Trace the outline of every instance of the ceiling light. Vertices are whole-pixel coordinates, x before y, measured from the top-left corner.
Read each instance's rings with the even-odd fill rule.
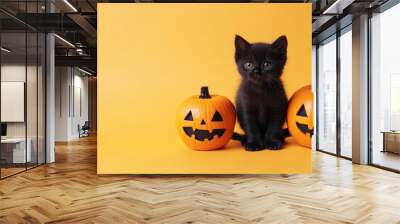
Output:
[[[343,10],[354,2],[356,0],[337,0],[331,4],[327,9],[326,8],[322,14],[339,14],[343,13]]]
[[[63,0],[65,4],[67,4],[74,12],[78,12],[78,10],[67,0]]]
[[[4,47],[1,47],[1,49],[0,47],[1,51],[3,51],[7,53],[10,53],[12,51]]]
[[[83,49],[79,48],[77,48],[76,51],[78,55],[84,55],[84,53]]]
[[[60,36],[56,34],[53,35],[58,38],[58,39],[62,41],[68,45],[73,48],[75,48],[75,45],[65,39]]]
[[[93,74],[85,70],[78,67],[78,70],[90,76],[94,75]]]

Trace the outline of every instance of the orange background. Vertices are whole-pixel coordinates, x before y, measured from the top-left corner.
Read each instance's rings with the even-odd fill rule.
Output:
[[[311,172],[311,150],[294,144],[287,144],[283,150],[277,151],[266,150],[257,152],[247,152],[236,142],[231,141],[225,149],[216,151],[196,151],[186,148],[179,138],[175,126],[176,111],[179,104],[189,96],[199,94],[200,87],[205,85],[209,86],[211,94],[225,95],[233,101],[240,79],[234,60],[234,37],[237,33],[250,42],[271,42],[284,33],[288,39],[288,59],[284,73],[283,80],[288,96],[301,87],[311,83],[311,4],[157,4],[99,4],[98,11],[98,174],[157,174],[200,173],[204,174],[269,173],[296,173]]]

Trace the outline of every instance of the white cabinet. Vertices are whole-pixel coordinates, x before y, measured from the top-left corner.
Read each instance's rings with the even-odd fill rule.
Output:
[[[32,142],[30,138],[27,139],[27,143],[26,152],[25,149],[25,138],[6,138],[8,139],[3,139],[1,140],[1,144],[5,146],[9,149],[8,147],[11,147],[12,153],[12,163],[20,163],[31,162],[32,160],[32,155],[31,150],[32,146]]]

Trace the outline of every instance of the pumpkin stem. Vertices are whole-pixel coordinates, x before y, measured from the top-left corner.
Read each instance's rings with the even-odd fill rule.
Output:
[[[204,86],[202,87],[201,88],[201,92],[199,98],[202,99],[207,99],[211,98],[211,94],[210,96],[208,86]]]

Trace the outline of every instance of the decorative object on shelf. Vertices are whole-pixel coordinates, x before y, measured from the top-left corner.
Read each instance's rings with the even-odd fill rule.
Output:
[[[290,99],[288,108],[287,117],[287,123],[290,134],[292,135],[298,144],[311,148],[311,138],[313,134],[314,130],[313,111],[313,95],[312,90],[310,85],[303,87],[296,91]]]
[[[224,96],[214,95],[210,95],[209,92],[208,87],[201,87],[201,92],[199,96],[197,95],[190,97],[184,101],[178,110],[176,121],[177,130],[183,142],[190,148],[196,150],[212,150],[219,149],[225,146],[232,137],[236,119],[236,112],[234,106],[230,100]]]

